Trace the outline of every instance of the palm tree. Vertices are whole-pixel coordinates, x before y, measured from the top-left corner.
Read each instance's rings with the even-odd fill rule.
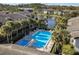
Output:
[[[71,37],[69,33],[66,29],[64,29],[61,31],[62,39],[64,44],[68,44],[70,41],[70,37]]]
[[[4,24],[12,29],[11,30],[9,37],[10,35],[10,38],[9,38],[12,43],[14,37],[13,34],[16,33],[15,28],[16,30],[16,26],[14,21],[8,21]]]
[[[21,24],[17,21],[14,22],[15,28],[15,29],[19,29],[21,26]]]
[[[59,46],[62,47],[64,43],[65,44],[69,44],[70,40],[70,36],[71,37],[69,33],[66,29],[67,25],[67,21],[69,21],[65,18],[58,17],[58,19],[56,19],[57,24],[56,25],[54,29],[53,35],[53,39],[55,42],[54,49],[53,47],[54,53],[58,54],[59,53],[62,51],[61,47],[60,49]],[[59,51],[60,51],[60,52],[59,52]]]
[[[17,21],[8,21],[4,24],[9,27],[10,27],[11,31],[10,36],[12,37],[10,39],[11,41],[17,37],[18,37],[18,30],[21,26],[19,22]],[[16,35],[17,35],[17,36],[16,37]]]
[[[62,52],[62,44],[58,42],[55,42],[53,49],[53,51],[52,52],[56,54],[61,54]]]
[[[5,40],[7,36],[7,42],[9,42],[9,40],[8,36],[10,35],[11,29],[9,26],[3,25],[2,25],[0,29],[0,37],[4,38]]]
[[[24,26],[28,25],[28,21],[25,19],[21,20],[18,22],[22,25],[20,26]]]
[[[11,28],[10,27],[6,25],[2,25],[0,29],[0,35],[7,36],[5,35],[10,34],[11,30]]]
[[[8,26],[9,26],[12,30],[14,30],[16,26],[15,27],[14,21],[8,21],[4,24]]]
[[[24,33],[26,34],[26,30],[29,29],[29,28],[26,29],[27,25],[28,27],[29,25],[30,24],[28,19],[25,19],[18,21],[20,24],[21,26],[20,27],[21,31],[22,29],[21,34],[25,34]]]
[[[18,30],[20,29],[21,25],[18,21],[15,21],[14,24],[15,24],[15,28],[13,32],[17,33],[16,34],[16,38],[19,37],[18,33],[19,35]]]

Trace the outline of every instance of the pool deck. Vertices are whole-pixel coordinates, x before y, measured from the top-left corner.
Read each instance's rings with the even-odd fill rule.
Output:
[[[52,54],[42,51],[40,51],[34,48],[28,47],[19,46],[14,44],[1,44],[0,47],[0,55],[50,55]]]

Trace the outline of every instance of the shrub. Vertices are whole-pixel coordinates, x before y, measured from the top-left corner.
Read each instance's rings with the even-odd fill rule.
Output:
[[[62,49],[62,53],[66,55],[73,55],[75,52],[73,47],[71,46],[73,45],[68,44],[67,45],[63,45]]]

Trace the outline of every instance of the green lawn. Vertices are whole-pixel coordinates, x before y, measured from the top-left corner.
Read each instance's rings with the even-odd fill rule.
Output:
[[[75,52],[73,47],[71,46],[73,45],[68,44],[67,45],[63,45],[62,49],[62,53],[66,55],[73,55],[74,53]]]

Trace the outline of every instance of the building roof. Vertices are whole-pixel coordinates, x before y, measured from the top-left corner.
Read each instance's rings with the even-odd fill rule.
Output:
[[[67,30],[71,33],[71,36],[75,37],[79,37],[79,17],[74,17],[76,18],[72,18],[68,20],[68,26]]]
[[[24,11],[17,14],[25,15],[23,16],[31,15],[31,12],[27,11]]]
[[[4,23],[8,18],[14,20],[20,19],[24,19],[28,17],[28,15],[31,15],[31,13],[27,11],[22,11],[24,12],[14,13],[10,13],[6,14],[6,12],[0,12],[0,23]]]
[[[18,19],[22,19],[27,17],[21,14],[16,14],[18,13],[14,14],[8,14],[7,17],[9,17],[14,20]]]

